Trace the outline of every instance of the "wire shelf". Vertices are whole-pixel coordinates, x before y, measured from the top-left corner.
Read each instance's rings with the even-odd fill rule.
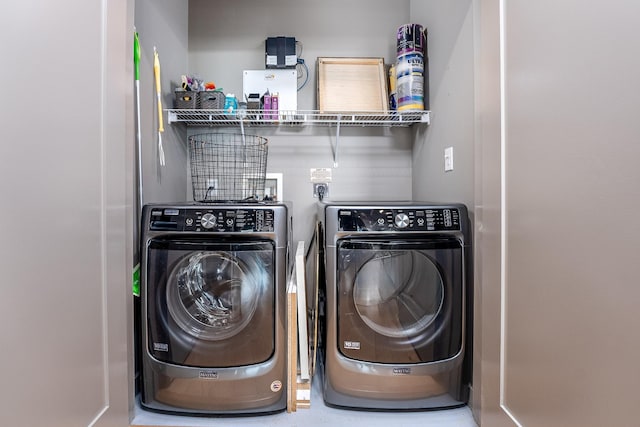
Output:
[[[430,111],[388,111],[340,112],[324,112],[312,110],[282,111],[267,112],[260,110],[239,110],[234,114],[227,113],[223,110],[183,109],[168,109],[168,123],[184,123],[190,126],[287,126],[293,127],[312,126],[359,126],[366,127],[375,126],[398,127],[406,127],[417,123],[430,124]]]

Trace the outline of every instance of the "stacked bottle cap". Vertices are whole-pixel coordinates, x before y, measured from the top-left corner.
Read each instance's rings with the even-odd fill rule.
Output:
[[[419,24],[406,24],[399,27],[397,33],[397,57],[395,66],[396,82],[395,86],[396,92],[396,96],[397,110],[424,110],[428,103],[425,100],[425,87],[427,71],[426,50],[426,33],[423,27]]]

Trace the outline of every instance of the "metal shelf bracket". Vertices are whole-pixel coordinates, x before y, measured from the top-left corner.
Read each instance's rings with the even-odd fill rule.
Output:
[[[340,134],[340,129],[342,117],[342,115],[338,114],[336,118],[336,132],[335,145],[333,148],[333,167],[336,168],[338,167],[338,150]]]

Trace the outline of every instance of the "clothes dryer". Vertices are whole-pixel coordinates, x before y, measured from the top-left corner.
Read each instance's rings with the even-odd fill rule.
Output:
[[[462,406],[468,401],[470,372],[468,368],[470,356],[467,310],[470,299],[468,280],[470,276],[469,233],[467,210],[463,204],[383,203],[339,203],[320,205],[319,219],[324,229],[326,277],[326,336],[324,348],[324,368],[323,391],[325,402],[331,406],[377,410],[419,410],[448,408]]]
[[[142,311],[142,406],[152,410],[188,414],[249,414],[277,412],[286,409],[286,289],[290,220],[286,204],[205,204],[148,205],[143,208],[141,293]]]

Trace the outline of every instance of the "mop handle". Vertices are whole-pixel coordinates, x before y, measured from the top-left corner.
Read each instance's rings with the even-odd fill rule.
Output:
[[[159,133],[164,131],[163,124],[162,108],[161,93],[160,68],[159,57],[156,49],[154,46],[154,73],[156,84],[157,99],[158,117],[159,128],[158,129]]]

